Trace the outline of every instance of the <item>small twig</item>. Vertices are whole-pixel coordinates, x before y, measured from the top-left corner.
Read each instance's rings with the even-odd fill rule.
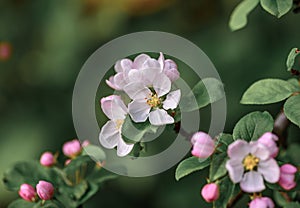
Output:
[[[186,140],[190,141],[193,134],[192,133],[188,133],[186,130],[181,127],[181,123],[180,121],[176,123],[175,124],[174,130],[175,132],[180,134],[186,138]]]
[[[273,133],[277,135],[279,138],[279,143],[285,150],[287,147],[287,129],[290,123],[290,122],[285,115],[282,109],[279,114],[277,116],[275,120],[274,125]]]
[[[287,202],[291,202],[291,198],[289,196],[286,192],[279,192]]]
[[[227,207],[228,208],[230,208],[234,206],[243,195],[243,193],[241,190],[235,197],[231,198],[232,199],[228,202]]]

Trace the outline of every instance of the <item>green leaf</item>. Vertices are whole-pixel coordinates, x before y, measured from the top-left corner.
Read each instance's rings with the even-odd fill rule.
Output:
[[[247,22],[247,17],[250,12],[258,5],[259,1],[260,0],[243,0],[233,11],[230,17],[229,25],[230,29],[234,31],[242,28],[246,26]]]
[[[275,103],[283,100],[291,96],[295,89],[294,85],[284,80],[278,79],[264,79],[256,82],[249,87],[244,94],[241,100],[242,105],[243,104],[266,104]]]
[[[300,54],[300,50],[299,52],[298,48],[295,48],[291,49],[291,50],[287,58],[286,64],[287,70],[287,71],[291,71],[292,67],[293,68],[295,61],[296,57]]]
[[[291,157],[292,162],[296,164],[298,167],[300,164],[300,159],[299,155],[300,149],[300,144],[296,143],[290,143],[292,144],[288,145],[287,153],[289,157],[290,159]]]
[[[236,125],[235,126],[233,132],[233,137],[235,140],[238,139],[242,139],[248,141],[254,141],[256,140],[266,132],[271,132],[273,129],[274,121],[271,115],[267,112],[260,112],[256,111],[248,114],[240,119]]]
[[[291,202],[287,204],[283,207],[286,208],[300,208],[300,204],[297,202]]]
[[[225,96],[224,87],[222,82],[215,78],[205,78],[198,82],[194,87],[191,92],[184,96],[182,98],[179,105],[180,105],[180,110],[183,112],[188,112],[192,111],[197,110],[206,106],[211,103],[215,102],[221,99]]]
[[[158,130],[159,126],[154,126],[152,125],[148,122],[136,123],[131,120],[130,116],[127,116],[124,121],[123,125],[122,126],[122,136],[125,141],[129,143],[135,143],[139,142],[143,138],[145,134],[154,134]]]
[[[81,155],[83,156],[79,156],[72,160],[71,161],[64,169],[64,172],[68,175],[75,175],[75,172],[79,170],[83,165],[86,166],[88,166],[90,169],[90,166],[94,167],[95,162],[87,155]]]
[[[18,199],[14,201],[8,205],[8,208],[34,208],[36,204],[36,203],[26,201],[22,199]]]
[[[218,199],[214,203],[214,207],[217,208],[226,208],[229,201],[233,198],[239,193],[240,189],[238,184],[233,184],[228,176],[225,176],[219,183],[219,187],[220,195]]]
[[[217,142],[218,150],[221,152],[226,152],[229,145],[230,144],[234,141],[233,136],[230,134],[221,133],[217,138]]]
[[[294,87],[296,91],[300,91],[300,82],[295,78],[290,78],[292,79],[288,79],[287,81],[294,86]]]
[[[210,181],[215,181],[220,178],[226,175],[227,171],[225,167],[226,163],[228,159],[227,157],[227,153],[225,152],[218,154],[214,154],[213,157],[211,164],[210,169],[209,177]]]
[[[260,0],[261,6],[262,6],[264,10],[277,17],[278,18],[279,18],[285,14],[292,8],[293,4],[293,0]]]
[[[286,116],[288,119],[299,127],[300,127],[300,95],[296,95],[298,96],[292,96],[285,102],[284,107],[284,112]]]
[[[198,161],[200,160],[196,157],[191,157],[184,160],[178,165],[176,170],[175,177],[177,181],[181,179],[181,178],[186,176],[196,171],[201,170],[205,168],[210,165],[210,161],[211,160],[207,159],[204,161]]]
[[[85,147],[84,146],[84,151],[82,155],[88,155],[93,158],[93,159],[97,161],[101,161],[101,162],[105,160],[106,158],[105,152],[98,146],[94,145],[90,145],[92,144],[89,145]]]
[[[34,203],[33,202],[29,202],[22,199],[18,199],[9,204],[8,208],[62,208],[66,207],[64,206],[60,203],[55,200],[48,200],[43,203],[45,204],[42,204],[42,201],[38,201]]]
[[[117,175],[102,168],[96,167],[94,171],[87,177],[87,179],[91,184],[95,184],[99,185],[106,181],[118,178],[118,175]]]
[[[278,191],[273,191],[273,197],[277,205],[280,205],[278,206],[283,207],[288,203],[283,195]]]

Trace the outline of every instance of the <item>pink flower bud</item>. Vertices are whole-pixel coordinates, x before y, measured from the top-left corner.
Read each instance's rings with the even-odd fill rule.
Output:
[[[273,202],[270,198],[266,197],[258,197],[254,199],[249,203],[249,208],[274,208],[275,206]]]
[[[27,201],[34,202],[36,198],[36,192],[35,190],[31,185],[27,184],[22,184],[20,187],[19,192],[18,192],[21,198],[22,198]]]
[[[74,140],[66,142],[63,146],[63,153],[67,156],[73,158],[77,156],[77,155],[81,153],[82,148],[80,143],[79,140],[75,139]]]
[[[42,154],[40,158],[40,163],[41,165],[49,167],[55,164],[56,162],[56,160],[54,156],[51,152],[46,152]]]
[[[270,156],[274,158],[275,157],[277,156],[279,149],[277,146],[276,142],[278,139],[278,137],[274,134],[270,132],[267,132],[261,136],[258,140],[258,142],[266,146],[270,152]]]
[[[211,184],[207,184],[202,188],[201,193],[202,197],[204,198],[206,202],[211,202],[216,201],[219,197],[219,189],[218,185],[214,183],[209,183]]]
[[[2,60],[4,61],[9,59],[11,55],[11,45],[9,43],[5,42],[0,42],[0,61]]]
[[[290,164],[285,164],[280,167],[280,177],[279,182],[278,182],[281,187],[286,190],[290,190],[294,188],[296,186],[295,177],[295,173],[297,172],[297,168],[294,166]]]
[[[48,200],[52,198],[54,194],[54,188],[52,184],[48,182],[44,181],[41,180],[36,186],[37,193],[39,197],[43,200]]]
[[[84,140],[82,144],[82,147],[86,147],[86,146],[90,145],[90,141],[88,140]]]
[[[180,77],[180,74],[178,70],[177,71],[177,66],[175,62],[173,60],[169,59],[168,59],[164,61],[164,67],[163,72],[172,82],[176,80]]]
[[[215,147],[214,140],[207,134],[203,132],[197,132],[192,136],[191,141],[193,145],[192,155],[193,155],[200,158],[206,158],[213,154]]]
[[[67,159],[65,162],[65,166],[67,166],[72,160],[71,159]]]

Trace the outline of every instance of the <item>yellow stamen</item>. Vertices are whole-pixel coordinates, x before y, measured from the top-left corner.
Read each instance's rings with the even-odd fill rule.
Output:
[[[153,94],[155,95],[151,95],[149,99],[147,100],[147,104],[152,107],[156,107],[161,104],[161,100],[160,99],[157,95],[158,94]]]
[[[118,129],[122,128],[121,127],[124,122],[124,120],[122,119],[118,119],[116,122],[116,128]]]
[[[258,158],[251,154],[250,154],[246,156],[243,161],[243,164],[246,170],[250,170],[250,171],[257,167],[257,166],[259,162],[259,158]]]

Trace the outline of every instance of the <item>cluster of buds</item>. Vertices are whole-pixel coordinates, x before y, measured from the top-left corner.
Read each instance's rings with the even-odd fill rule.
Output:
[[[18,194],[19,192],[20,197],[27,201],[31,202],[35,202],[37,199],[37,195],[42,200],[49,200],[53,197],[54,193],[54,188],[52,184],[46,181],[41,180],[36,186],[36,189],[32,186],[30,184],[26,184],[26,183],[21,185]]]

